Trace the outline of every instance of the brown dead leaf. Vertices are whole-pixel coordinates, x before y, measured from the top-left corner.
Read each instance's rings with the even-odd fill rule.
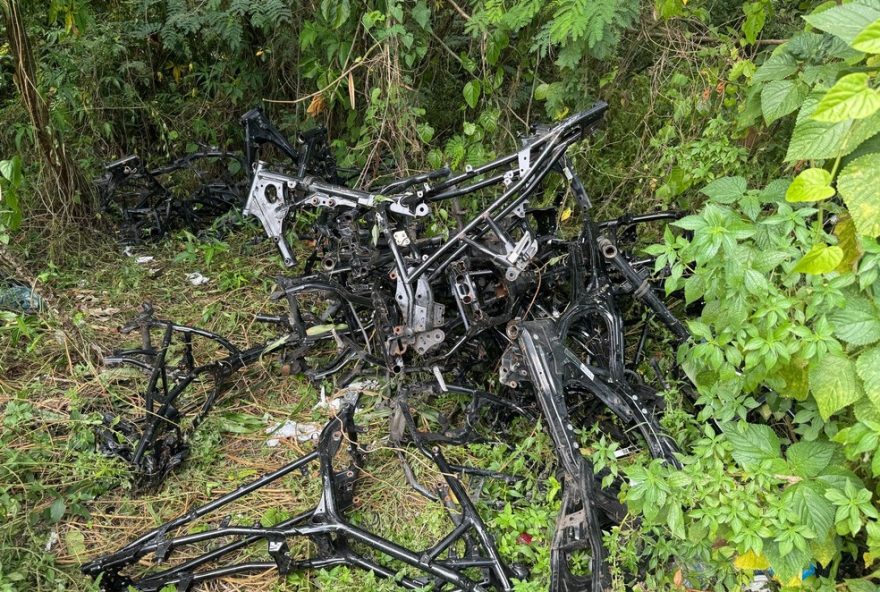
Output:
[[[326,102],[322,94],[317,94],[312,100],[309,105],[307,109],[307,114],[312,117],[315,118],[326,109]]]

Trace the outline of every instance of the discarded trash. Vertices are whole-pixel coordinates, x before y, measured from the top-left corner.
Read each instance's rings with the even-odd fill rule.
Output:
[[[194,286],[199,286],[208,283],[210,280],[199,272],[193,272],[186,275],[186,280]]]
[[[654,262],[631,256],[628,248],[639,225],[677,218],[677,212],[661,212],[601,222],[592,219],[590,197],[565,152],[598,125],[607,106],[601,103],[550,126],[537,126],[515,152],[453,176],[449,168],[380,183],[363,190],[341,186],[327,162],[301,136],[295,172],[268,164],[247,153],[254,172],[244,212],[259,219],[289,268],[294,262],[285,227],[301,211],[315,222],[303,231],[314,247],[298,277],[278,277],[274,299],[287,307],[283,314],[258,316],[279,334],[263,344],[242,351],[221,335],[154,317],[150,306],[123,331],[141,335],[141,343],[106,360],[139,368],[149,376],[140,419],[123,425],[122,435],[106,428],[107,446],[155,483],[185,456],[186,439],[210,411],[238,369],[276,352],[283,372],[299,374],[322,388],[318,407],[334,415],[320,431],[314,451],[83,566],[107,591],[158,590],[169,585],[183,591],[202,581],[275,568],[280,575],[334,564],[367,569],[409,588],[511,591],[528,571],[503,560],[461,476],[515,482],[521,477],[447,461],[444,448],[507,438],[515,418],[540,419],[553,444],[556,462],[545,470],[559,479],[561,505],[550,547],[551,590],[606,590],[612,585],[601,533],[628,515],[617,496],[619,480],[606,489],[581,449],[577,431],[599,428],[618,440],[622,455],[642,453],[678,467],[676,444],[660,428],[664,399],[637,373],[653,326],[666,325],[665,343],[690,337],[652,286]],[[388,416],[387,441],[396,450],[406,482],[425,498],[444,503],[451,521],[450,532],[429,549],[410,549],[347,520],[366,461],[354,415],[361,395],[372,389],[383,392],[382,417]],[[313,508],[270,528],[224,520],[193,535],[189,523],[305,467],[316,467],[322,486]],[[312,439],[317,425],[289,422],[279,426],[268,443],[283,437]],[[421,482],[408,457],[415,455],[437,472],[436,482]],[[210,344],[218,353],[210,364],[197,365],[193,358]],[[569,228],[560,228],[559,209],[573,199]],[[248,546],[248,563],[236,563],[226,555]],[[328,398],[323,388],[331,380],[344,396]],[[157,565],[145,573],[134,568],[149,556]],[[535,544],[529,532],[517,537],[522,545]],[[194,395],[191,384],[210,385]],[[314,545],[290,544],[306,538]]]
[[[136,258],[136,263],[141,264],[145,264],[153,261],[155,257],[151,256],[140,256]]]
[[[45,302],[40,296],[29,287],[21,284],[8,284],[6,285],[0,285],[0,310],[4,310],[29,314],[34,314],[45,309]]]
[[[277,447],[282,439],[294,438],[301,442],[312,440],[317,438],[322,426],[317,424],[304,422],[297,422],[288,420],[282,424],[277,424],[266,429],[266,433],[273,436],[265,442],[268,447]]]

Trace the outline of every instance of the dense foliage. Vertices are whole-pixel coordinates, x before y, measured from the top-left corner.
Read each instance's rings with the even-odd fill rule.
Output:
[[[285,132],[327,124],[340,165],[362,169],[365,177],[448,164],[455,168],[486,161],[532,123],[561,117],[601,97],[612,104],[607,126],[575,155],[601,216],[667,205],[691,211],[646,249],[667,270],[666,292],[683,295],[695,339],[676,354],[697,390],[697,417],[692,417],[684,385],[670,385],[666,423],[686,452],[683,471],[639,460],[618,463],[612,443],[584,434],[597,466],[628,476],[624,497],[637,517],[607,535],[622,590],[633,585],[624,575],[648,567],[642,589],[740,589],[759,570],[772,569],[778,587],[860,591],[877,589],[880,552],[880,208],[880,0],[829,1],[731,0],[311,0],[52,0],[48,10],[39,3],[21,2],[38,72],[36,84],[49,105],[50,123],[85,179],[99,172],[101,162],[135,151],[158,159],[196,148],[196,141],[236,148],[240,140],[237,116],[263,100]],[[87,479],[80,469],[95,464],[86,428],[93,422],[72,392],[68,425],[35,404],[39,391],[8,391],[1,378],[0,482],[17,482],[0,496],[0,590],[62,589],[71,585],[39,550],[47,529],[67,512],[87,513],[84,503],[101,492],[114,469],[102,466],[98,479]],[[57,202],[36,135],[12,79],[16,64],[8,44],[0,48],[0,247],[20,254],[46,276],[76,262],[65,247],[72,236],[95,235],[104,222],[86,208],[76,211],[63,236],[46,232]],[[540,532],[551,516],[552,490],[532,509],[510,502],[494,520],[504,554],[535,554],[515,541],[522,531]],[[29,355],[51,333],[22,316],[0,316],[2,343]],[[60,462],[77,468],[76,479],[37,469],[48,464],[53,439],[32,429],[38,420],[65,431]],[[224,251],[224,243],[199,244],[189,237],[180,259]],[[249,282],[248,272],[229,269],[231,290]],[[93,204],[86,182],[70,199]],[[530,557],[540,578],[547,557]],[[21,541],[20,524],[36,543]]]

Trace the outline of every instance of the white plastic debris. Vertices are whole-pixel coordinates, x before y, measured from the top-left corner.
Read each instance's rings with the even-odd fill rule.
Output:
[[[267,447],[277,447],[282,439],[296,438],[299,442],[304,442],[317,439],[321,430],[321,426],[315,423],[303,422],[297,422],[288,420],[282,424],[276,424],[266,429],[266,433],[274,436],[266,441]]]
[[[45,552],[49,552],[52,548],[59,540],[59,536],[57,530],[53,529],[50,533],[46,543],[45,548],[44,547]]]
[[[768,592],[772,591],[770,578],[766,575],[762,574],[754,575],[752,582],[744,590],[744,592]]]
[[[199,272],[193,272],[186,275],[186,279],[194,286],[202,285],[208,283],[210,280]]]
[[[374,391],[379,389],[379,383],[374,380],[364,380],[350,383],[339,392],[338,395],[331,399],[327,398],[324,386],[321,387],[320,398],[317,404],[313,406],[313,409],[331,409],[335,411],[339,411],[344,403],[344,398],[348,395],[362,393],[368,391]]]
[[[136,259],[136,263],[141,264],[145,264],[150,262],[154,260],[154,256],[138,256]]]

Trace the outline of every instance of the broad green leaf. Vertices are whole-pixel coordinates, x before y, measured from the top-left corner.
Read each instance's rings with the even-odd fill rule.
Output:
[[[66,505],[63,497],[59,497],[51,504],[50,511],[50,520],[54,523],[60,521],[64,514],[66,510]]]
[[[831,173],[825,169],[817,168],[810,168],[801,172],[788,187],[785,196],[786,201],[793,202],[819,201],[835,196],[835,189],[830,185],[832,178]]]
[[[880,4],[871,0],[855,0],[855,1],[805,16],[804,19],[815,28],[832,34],[842,39],[850,45],[862,31],[880,17]]]
[[[796,126],[790,140],[785,160],[789,162],[800,160],[821,159],[831,159],[847,155],[857,148],[860,144],[880,131],[880,111],[866,118],[855,120],[848,120],[836,123],[817,121],[811,117],[819,102],[821,94],[814,93],[806,98],[798,114]]]
[[[796,72],[798,68],[796,59],[781,47],[763,63],[756,71],[752,79],[753,82],[768,82],[781,80]]]
[[[785,453],[791,470],[794,475],[806,478],[814,477],[821,473],[828,465],[835,453],[835,446],[828,442],[818,440],[808,441],[803,440],[791,445]]]
[[[803,273],[817,275],[828,273],[836,269],[843,259],[843,252],[841,248],[837,246],[830,246],[822,244],[817,244],[812,247],[810,251],[803,256],[794,267],[792,271],[798,273]]]
[[[857,158],[846,166],[840,174],[837,183],[838,189],[847,207],[859,234],[874,237],[880,236],[880,175],[880,153],[874,153]]]
[[[752,294],[760,296],[762,295],[766,296],[769,288],[767,279],[765,275],[753,269],[748,269],[743,273],[744,285],[748,291]]]
[[[431,12],[424,0],[418,0],[411,10],[411,15],[421,28],[428,30],[430,22]]]
[[[470,80],[465,86],[463,90],[463,95],[467,104],[471,108],[475,108],[480,97],[481,91],[481,84],[479,80]]]
[[[863,29],[853,40],[851,46],[855,49],[865,53],[876,54],[880,53],[880,18]]]
[[[0,175],[10,183],[13,188],[17,188],[22,183],[22,161],[20,156],[16,156],[10,159],[0,161]]]
[[[796,513],[802,522],[813,530],[820,539],[825,537],[833,527],[835,510],[832,504],[823,495],[823,487],[816,482],[807,480],[799,483],[793,487],[787,492],[791,509]]]
[[[670,508],[667,515],[667,523],[672,534],[677,538],[682,539],[686,539],[686,532],[684,526],[684,515],[681,506],[677,503],[673,503]]]
[[[823,538],[811,539],[809,545],[810,552],[815,560],[823,567],[828,567],[838,554],[838,549],[836,541],[836,536],[829,535]]]
[[[839,219],[833,230],[834,235],[838,238],[838,245],[844,253],[844,257],[840,264],[835,271],[842,273],[850,273],[854,272],[863,253],[862,247],[858,237],[855,225],[850,215],[842,214]]]
[[[87,549],[85,543],[85,538],[81,530],[76,528],[72,528],[66,532],[64,537],[66,549],[77,561],[84,559],[87,555]]]
[[[856,361],[856,370],[863,383],[864,390],[867,396],[878,410],[880,410],[880,346],[876,346],[861,353]]]
[[[791,113],[799,108],[804,98],[801,87],[793,81],[788,80],[770,81],[764,85],[761,92],[761,102],[762,114],[767,125]]]
[[[741,177],[723,177],[712,181],[699,191],[714,201],[719,203],[728,204],[735,202],[744,195],[747,189],[747,182],[745,178]]]
[[[766,545],[764,550],[765,554],[769,560],[777,578],[787,586],[799,586],[803,570],[808,566],[810,558],[808,552],[796,547],[785,553],[780,552],[778,543],[771,543]]]
[[[870,344],[880,340],[880,315],[872,302],[864,297],[850,295],[846,298],[844,308],[834,311],[830,317],[831,322],[834,327],[836,336],[847,343],[860,346]]]
[[[806,362],[798,357],[794,357],[790,363],[780,367],[777,371],[780,377],[785,381],[785,385],[784,389],[780,389],[780,394],[785,397],[801,401],[805,400],[808,396],[809,392],[809,382]]]
[[[850,359],[844,354],[828,352],[818,361],[811,364],[809,374],[811,391],[817,403],[821,417],[826,421],[834,414],[860,399],[863,394],[859,384],[854,365]]]
[[[846,592],[877,592],[877,586],[870,579],[846,579]]]
[[[735,425],[731,424],[723,427],[725,434],[733,447],[733,457],[744,469],[749,470],[758,468],[762,462],[781,458],[780,442],[774,431],[768,425],[755,424]]]
[[[837,81],[832,88],[827,91],[812,114],[812,118],[818,121],[834,123],[840,122],[850,119],[863,119],[872,115],[880,109],[880,93],[868,86],[869,76],[865,73],[859,72],[844,76]]]

